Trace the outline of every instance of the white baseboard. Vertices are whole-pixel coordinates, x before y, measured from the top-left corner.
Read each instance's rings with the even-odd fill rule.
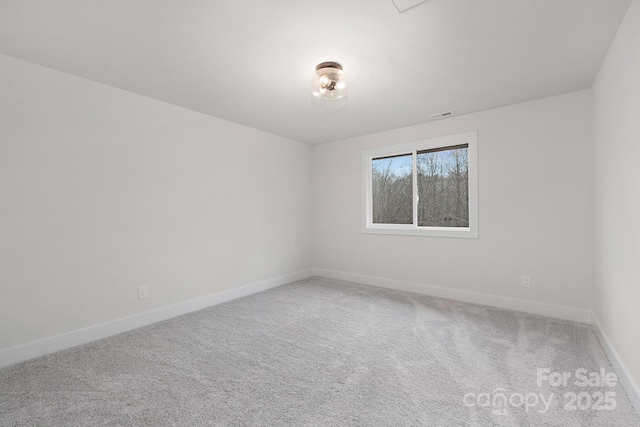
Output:
[[[640,388],[632,376],[608,337],[603,330],[595,313],[591,313],[592,323],[594,332],[613,367],[621,384],[625,390],[634,407],[640,417]]]
[[[0,350],[0,368],[93,341],[195,311],[236,299],[312,276],[312,269],[309,269],[224,291],[131,316],[77,330],[11,348]]]
[[[591,310],[585,309],[555,305],[473,292],[427,285],[416,283],[330,270],[314,268],[314,275],[340,280],[350,281],[362,284],[405,291],[432,296],[512,310],[589,324],[591,320]]]

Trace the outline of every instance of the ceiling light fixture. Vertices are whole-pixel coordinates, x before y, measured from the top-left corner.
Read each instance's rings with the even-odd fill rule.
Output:
[[[312,94],[317,98],[327,100],[334,100],[344,97],[347,93],[347,77],[340,64],[335,62],[323,62],[317,66],[312,81]]]

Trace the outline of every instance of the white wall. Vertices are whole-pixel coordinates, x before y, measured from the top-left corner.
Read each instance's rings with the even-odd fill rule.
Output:
[[[314,266],[324,269],[465,291],[583,309],[581,319],[587,322],[592,300],[591,102],[589,90],[575,93],[331,143],[313,147],[314,214]],[[479,130],[479,239],[465,239],[361,234],[361,175],[360,156],[362,149],[472,131]],[[532,276],[532,289],[523,289],[520,285],[520,275]],[[330,262],[330,254],[336,254],[337,263]]]
[[[44,338],[232,288],[310,268],[310,146],[32,64],[0,55],[0,350]],[[137,286],[149,285],[150,298],[137,301]]]
[[[640,0],[634,0],[621,26],[593,87],[594,182],[595,252],[595,278],[594,311],[603,331],[627,368],[637,387],[640,382],[640,283],[639,275],[640,257],[640,168],[638,164],[640,157]]]

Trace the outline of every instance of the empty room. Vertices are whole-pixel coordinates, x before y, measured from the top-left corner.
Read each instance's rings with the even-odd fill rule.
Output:
[[[123,0],[0,0],[0,427],[233,426],[640,427],[640,167],[640,0],[336,0],[312,1]]]

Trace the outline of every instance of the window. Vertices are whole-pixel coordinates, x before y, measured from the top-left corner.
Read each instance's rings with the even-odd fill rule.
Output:
[[[461,134],[362,151],[363,170],[364,210],[363,233],[396,234],[450,237],[478,238],[477,155],[477,132]]]

